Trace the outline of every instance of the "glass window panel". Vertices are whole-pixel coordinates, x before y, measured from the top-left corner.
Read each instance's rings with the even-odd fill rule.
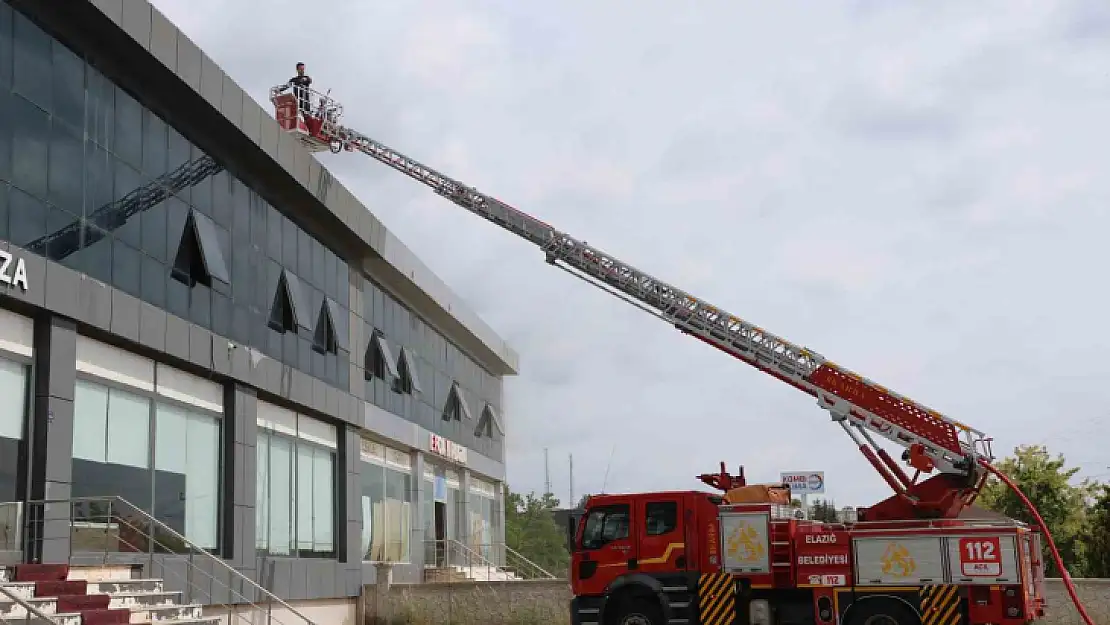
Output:
[[[278,555],[289,555],[291,551],[293,518],[291,511],[295,497],[292,476],[294,464],[292,441],[283,437],[273,436],[270,440],[270,455],[269,464],[270,474],[269,511],[269,538],[268,549],[270,553]]]
[[[14,67],[13,84],[15,91],[32,101],[44,110],[52,109],[51,58],[51,38],[37,26],[17,11],[14,15]]]
[[[161,262],[168,262],[169,258],[169,252],[167,248],[168,206],[167,201],[163,201],[151,207],[144,206],[141,222],[141,250]]]
[[[79,222],[79,217],[61,209],[47,205],[46,226],[45,232],[52,234],[59,233],[65,233],[50,240],[40,239],[30,250],[39,253],[43,253],[43,247],[40,242],[45,242],[45,255],[52,260],[63,261],[79,250],[81,228]]]
[[[123,160],[134,167],[142,167],[142,124],[143,110],[140,104],[122,89],[117,87],[115,91],[115,116],[114,129],[115,133],[113,151]]]
[[[0,124],[0,180],[10,181],[12,169],[12,143],[13,129],[10,123]],[[10,93],[0,86],[0,119],[8,120],[12,118],[12,103],[13,97]],[[0,8],[6,8],[6,5],[0,4]]]
[[[297,513],[296,535],[297,549],[301,551],[311,551],[313,547],[313,497],[312,493],[313,483],[313,459],[314,449],[302,443],[298,445],[296,450],[297,462],[297,483],[296,502],[295,506]]]
[[[379,465],[362,462],[361,467],[361,486],[364,505],[369,507],[369,514],[364,507],[363,521],[364,529],[364,536],[368,546],[364,551],[364,560],[371,561],[379,561],[383,559],[383,550],[385,534],[384,507],[385,484],[384,469]]]
[[[115,211],[105,214],[106,218],[95,220],[98,226],[113,233],[118,238],[134,248],[139,249],[142,243],[142,231],[141,222],[143,218],[142,210],[128,211],[129,215]],[[143,183],[143,179],[138,170],[120,160],[115,160],[113,176],[114,180],[114,190],[113,199],[117,206],[121,206],[120,202],[138,189]],[[125,215],[126,221],[120,224],[118,220]]]
[[[86,180],[84,190],[85,195],[84,214],[88,216],[96,215],[100,210],[109,206],[114,200],[113,190],[114,177],[113,168],[115,160],[108,151],[90,144],[84,158]]]
[[[23,247],[45,235],[47,210],[41,201],[18,189],[12,188],[9,195],[9,239],[13,244]]]
[[[168,147],[167,142],[167,131],[165,122],[152,112],[144,109],[143,118],[143,143],[142,170],[152,178],[160,176],[167,172]]]
[[[283,225],[284,217],[275,209],[267,204],[266,206],[267,218],[267,245],[266,249],[268,257],[279,264],[283,264]]]
[[[74,128],[81,129],[84,121],[85,91],[85,62],[59,41],[54,41],[52,46],[53,60],[53,112],[55,117],[63,120]]]
[[[22,439],[24,434],[26,407],[26,369],[23,365],[0,359],[0,398],[4,398],[0,405],[0,437],[17,440]]]
[[[49,154],[49,170],[48,174],[49,192],[49,202],[75,215],[82,215],[83,185],[84,140],[63,124],[53,124]]]
[[[256,451],[256,550],[266,550],[268,546],[269,525],[268,521],[269,501],[269,446],[270,436],[260,431],[257,436]]]
[[[211,214],[214,222],[222,228],[231,228],[233,208],[231,190],[232,179],[229,173],[225,170],[212,178],[212,210]]]
[[[87,81],[85,113],[85,123],[89,138],[105,148],[111,150],[114,143],[114,107],[115,89],[113,84],[93,67],[87,67]]]
[[[48,145],[50,138],[50,121],[47,113],[25,99],[14,97],[11,101],[11,114],[13,154],[19,157],[12,160],[12,183],[27,192],[41,199],[47,198],[48,160]]]
[[[141,297],[141,277],[142,254],[136,249],[117,239],[113,239],[112,260],[112,285],[136,297]]]
[[[106,283],[112,283],[112,250],[111,239],[103,232],[84,222],[81,251],[72,258],[68,265],[96,279]]]
[[[181,474],[185,474],[188,463],[185,443],[188,429],[188,414],[183,408],[160,403],[156,407],[155,452],[155,468],[159,471],[163,471]]]
[[[315,516],[313,524],[313,540],[315,550],[319,552],[332,552],[334,548],[334,454],[322,449],[317,449],[313,459],[314,464],[313,473],[313,509]]]
[[[78,379],[75,389],[74,408],[73,458],[102,463],[106,461],[106,444],[108,401],[107,388]]]
[[[144,469],[149,467],[149,447],[150,401],[146,398],[112,388],[108,394],[107,445],[106,462]]]
[[[156,517],[178,532],[184,534],[187,528],[186,511],[187,484],[186,473],[188,465],[187,414],[183,409],[159,403],[156,407],[155,438],[155,455],[154,512]]]
[[[0,4],[0,85],[6,87],[10,87],[12,81],[13,55],[12,29],[13,11],[9,4]]]
[[[281,219],[282,231],[282,254],[281,263],[284,267],[291,268],[296,268],[298,265],[298,229],[295,223],[291,221],[288,217],[282,215]]]
[[[200,547],[208,549],[215,549],[218,543],[219,475],[221,465],[219,456],[220,440],[220,420],[204,414],[189,414],[186,441],[188,464],[186,475],[186,490],[185,509],[186,515],[185,536]]]

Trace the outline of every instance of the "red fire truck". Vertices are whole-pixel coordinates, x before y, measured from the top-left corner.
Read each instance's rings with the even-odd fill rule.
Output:
[[[1035,508],[1029,507],[1041,533],[1014,521],[962,521],[960,517],[992,473],[1024,497],[1011,481],[992,466],[990,439],[980,432],[640,270],[513,207],[422,164],[340,123],[342,108],[326,94],[312,93],[319,106],[306,114],[278,86],[270,92],[279,124],[312,151],[359,151],[421,183],[453,203],[541,248],[548,262],[660,318],[680,330],[808,394],[853,441],[894,493],[841,524],[794,519],[779,489],[753,485],[724,471],[698,477],[724,494],[691,491],[592,496],[573,529],[571,617],[574,625],[801,625],[1014,625],[1032,622],[1044,614],[1042,535],[1060,571],[1063,563]],[[879,436],[901,447],[912,477],[874,439]],[[1093,625],[1079,603],[1065,571],[1064,582],[1087,625]]]

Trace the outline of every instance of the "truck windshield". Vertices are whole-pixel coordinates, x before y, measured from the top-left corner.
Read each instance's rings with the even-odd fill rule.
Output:
[[[625,505],[615,505],[596,508],[590,511],[587,517],[583,531],[581,544],[583,549],[597,549],[613,541],[629,538],[629,507]]]

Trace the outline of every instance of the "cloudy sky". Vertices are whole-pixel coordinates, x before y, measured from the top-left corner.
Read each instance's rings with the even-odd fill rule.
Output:
[[[1044,443],[1093,475],[1109,476],[1110,369],[1106,274],[1110,261],[1110,162],[1110,5],[1103,0],[891,2],[853,0],[801,3],[696,2],[564,0],[545,4],[507,0],[425,0],[418,2],[155,0],[156,4],[259,101],[303,60],[316,85],[343,100],[348,124],[672,283],[993,435],[1002,453],[1021,443]],[[745,464],[750,479],[775,480],[780,470],[823,470],[838,505],[864,505],[887,495],[884,485],[814,401],[548,265],[538,251],[367,158],[346,154],[321,158],[370,208],[521,353],[522,373],[506,389],[511,486],[529,491],[544,486],[543,449],[549,447],[553,492],[567,498],[569,453],[574,455],[575,493],[696,487],[692,476],[725,461]]]

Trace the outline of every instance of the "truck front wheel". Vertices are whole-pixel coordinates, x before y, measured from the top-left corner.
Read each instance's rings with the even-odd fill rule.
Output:
[[[654,600],[645,598],[630,598],[620,602],[616,608],[611,618],[606,619],[608,625],[663,625],[663,617],[661,608]]]

